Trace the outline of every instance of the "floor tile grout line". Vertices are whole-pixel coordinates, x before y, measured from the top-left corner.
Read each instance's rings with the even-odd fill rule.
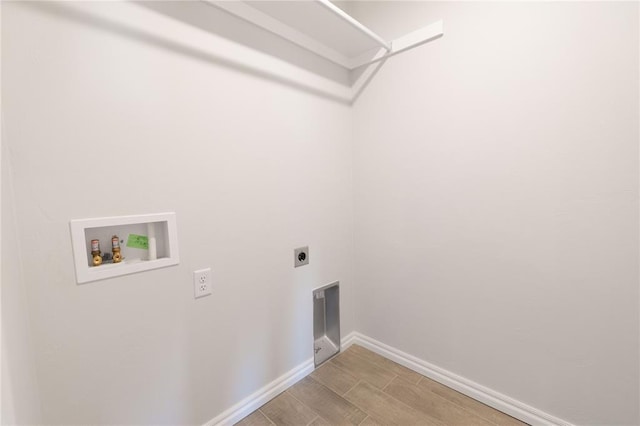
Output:
[[[371,365],[395,376],[390,382],[386,384],[383,388],[384,390],[395,378],[399,378],[409,383],[416,385],[421,381],[424,376],[419,373],[405,367],[399,364],[392,360],[385,358],[378,354],[372,353],[381,357],[385,359],[391,363],[396,365],[402,369],[406,369],[407,372],[415,373],[418,377],[418,381],[415,382],[399,374],[395,371],[375,361],[367,359],[363,356],[361,356],[357,353],[352,352],[357,358]],[[367,351],[369,349],[362,348]]]
[[[320,386],[324,388],[329,392],[335,395],[336,397],[344,400],[345,398],[337,392],[332,389],[321,381],[317,380],[313,377],[309,376],[309,379],[315,382]],[[352,388],[356,386],[354,384],[354,386]],[[351,388],[347,391],[351,390]]]
[[[370,417],[368,412],[367,412],[362,408],[354,403],[344,396],[347,393],[356,387],[363,380],[357,379],[358,381],[348,390],[342,395],[341,395],[334,391],[330,388],[322,383],[323,382],[318,381],[319,384],[324,387],[329,391],[335,394],[339,398],[346,403],[354,407],[365,415],[365,417],[358,425],[368,417]],[[311,377],[312,380],[315,380],[315,378]]]
[[[431,424],[438,424],[440,420],[433,418],[433,417],[422,412],[412,407],[407,404],[384,391],[379,389],[365,381],[364,382],[366,383],[377,391],[397,402],[403,406],[408,410],[417,413],[421,417],[425,417],[429,419]],[[346,400],[350,402],[361,410],[370,417],[369,413],[354,402],[345,397]]]
[[[346,397],[347,394],[354,389],[360,384],[364,381],[361,379],[359,379],[356,384],[351,387],[342,397],[347,401],[352,404],[360,410],[368,416],[366,417],[370,417],[369,413],[363,408],[361,407],[353,401]]]
[[[495,426],[498,426],[497,422],[494,421],[488,418],[481,415],[473,410],[463,406],[454,401],[444,397],[434,392],[432,392],[436,395],[440,396],[453,404],[465,412],[470,414],[471,415],[479,418]],[[476,400],[475,400],[473,401],[480,402]]]
[[[432,416],[430,416],[410,406],[404,402],[398,399],[392,395],[386,392],[382,391],[379,392],[381,392],[385,395],[399,403],[404,406],[408,409],[417,413],[422,417],[425,417],[432,418]],[[433,419],[436,421],[437,423],[437,419]]]
[[[427,388],[421,388],[416,384],[405,381],[408,385],[417,387],[420,392],[424,395],[426,395],[435,402],[437,401],[438,405],[445,403],[450,404],[470,417],[493,426],[499,426],[496,422],[484,417],[473,411],[462,406],[454,401]],[[434,417],[435,420],[441,422],[444,421]],[[394,396],[385,391],[385,395]],[[423,376],[424,379],[430,380],[432,379]],[[398,377],[398,379],[404,381],[403,377]],[[433,416],[428,413],[423,413],[431,417]]]
[[[350,352],[352,355],[356,357],[356,361],[358,361],[376,369],[390,374],[396,377],[396,373],[386,368],[382,367],[377,364],[358,355],[356,353]],[[355,375],[350,373],[350,374],[358,379],[367,381],[366,380],[356,376]],[[350,372],[347,369],[336,366],[336,367],[340,368],[344,371]],[[379,389],[377,386],[375,387]]]
[[[464,411],[481,419],[495,426],[498,426],[498,423],[483,416],[477,413],[452,401],[450,401]]]
[[[466,413],[472,417],[478,419],[495,426],[498,426],[496,422],[484,416],[473,410],[462,405],[451,399],[432,390],[427,388],[423,388],[422,391],[426,392],[434,397],[435,400],[441,400],[451,404],[465,413]],[[459,393],[459,392],[449,387],[453,392]],[[485,405],[476,400],[471,398],[475,402]],[[423,377],[427,380],[433,380],[426,377]],[[491,407],[486,406],[492,410],[496,410]],[[466,397],[466,395],[462,394],[461,395]]]
[[[360,426],[363,422],[364,424],[364,421],[368,419],[370,417],[365,411],[365,414],[367,414],[365,418],[362,419],[360,423],[358,423],[358,426]]]
[[[396,375],[396,376],[392,381],[397,379],[397,380],[402,382],[406,384],[407,385],[416,386],[416,388],[419,384],[409,379],[405,376],[401,375]],[[388,385],[385,386],[385,387],[386,388]]]
[[[331,366],[342,372],[342,373],[350,376],[357,381],[356,384],[349,389],[341,395],[337,391],[336,393],[341,396],[342,396],[355,387],[361,379],[360,379],[352,374],[346,370],[332,363],[331,362]],[[329,387],[325,382],[320,379],[316,377],[313,377],[313,378],[327,387]]]
[[[290,392],[289,391],[290,387],[289,389],[287,389],[286,393],[305,407],[309,409],[310,411],[316,415],[316,417],[309,422],[309,424],[315,420],[317,418],[322,416],[317,412],[317,411],[310,407],[308,405],[301,401],[297,398]]]
[[[355,402],[346,397],[346,394],[352,390],[359,384],[364,380],[360,380],[347,392],[343,398],[361,411],[365,414],[366,414],[366,416],[360,423],[361,425],[363,421],[372,416],[368,412],[362,407]],[[372,387],[373,385],[368,384]],[[365,382],[365,383],[369,384],[366,382]]]
[[[447,401],[469,414],[485,421],[495,426],[499,426],[497,422],[486,417],[482,415],[474,410],[464,406],[449,398],[434,391],[430,389],[423,389]],[[435,381],[425,376],[423,376],[419,383],[423,381],[430,380],[440,385],[445,387],[453,392],[457,393],[464,397],[471,399],[473,402],[478,403],[487,407],[492,410],[495,410],[501,413],[500,411],[493,408],[479,401],[465,395],[452,388]]]
[[[361,346],[353,344],[352,346],[357,346],[361,348],[366,351],[370,352],[374,355],[381,358],[398,367],[402,370],[408,373],[412,373],[418,376],[418,380],[415,384],[419,383],[420,380],[422,380],[423,375],[400,364],[383,356]],[[357,353],[357,350],[352,350],[352,354],[356,356],[360,359],[383,370],[402,377],[401,375],[392,370],[378,362],[373,360],[368,359],[364,356]],[[404,379],[410,382],[412,380]]]
[[[259,411],[272,425],[276,426],[275,422],[272,421],[261,409],[262,408],[258,408],[257,411]]]
[[[363,356],[358,354],[355,350],[352,350],[348,352],[357,358],[361,360],[378,368],[386,371],[390,371],[386,368],[381,366],[373,361],[370,360]]]
[[[386,393],[386,388],[394,381],[401,376],[397,375],[394,375],[394,376],[382,389],[381,388],[382,392]]]
[[[475,416],[492,424],[496,423],[475,413],[451,399],[450,399],[445,396],[435,392],[431,388],[427,388],[422,390],[424,390],[447,401],[465,412]],[[431,380],[425,376],[418,382],[421,383],[424,379]],[[458,392],[453,389],[448,388],[455,392]]]
[[[338,395],[338,396],[342,397],[343,395],[339,393],[330,387],[329,386],[327,383],[320,379],[316,377],[314,377],[308,376],[312,378],[316,381],[316,382],[322,385]]]
[[[365,418],[369,416],[369,415],[366,411],[354,404],[343,396],[339,394],[324,384],[320,381],[318,381],[314,378],[309,375],[308,378],[324,388],[329,392],[333,394],[338,398],[348,404],[365,414]],[[306,404],[296,397],[290,392],[287,391],[290,395],[304,406],[310,408],[317,416],[309,423],[312,423],[315,419],[320,418],[324,420],[328,423],[328,421],[323,417],[321,413],[318,412],[311,407]],[[358,383],[352,387],[353,389]]]
[[[360,425],[368,419],[372,419],[371,415],[348,397],[348,393],[353,391],[359,385],[365,383],[408,410],[414,411],[430,423],[442,424],[438,418],[418,410],[387,392],[390,384],[399,379],[405,381],[412,386],[418,386],[424,381],[426,385],[419,386],[422,390],[442,401],[450,404],[470,416],[483,421],[492,426],[499,426],[501,418],[482,411],[478,413],[474,405],[467,407],[456,402],[455,394],[460,394],[463,398],[467,398],[476,403],[507,417],[512,417],[504,413],[465,395],[449,387],[416,372],[418,376],[417,382],[408,379],[404,379],[402,375],[396,373],[397,369],[393,368],[395,361],[391,360],[387,363],[381,364],[374,359],[369,359],[356,353],[358,351],[349,348],[342,353],[349,353],[355,358],[355,362],[359,361],[370,365],[393,376],[382,389],[372,385],[365,379],[354,375],[346,366],[339,366],[332,361],[339,359],[340,353],[326,363],[338,373],[351,377],[356,380],[355,384],[342,394],[332,388],[320,378],[311,376],[313,372],[305,376],[322,386],[335,395],[361,411],[366,416],[357,424]],[[286,393],[303,407],[309,409],[311,414],[315,415],[307,425],[307,426],[319,419],[327,422],[321,414],[297,398],[289,390],[294,387],[291,386],[281,393]],[[446,393],[435,392],[427,382],[431,382],[449,389],[452,393],[449,398]],[[260,407],[254,411],[259,411],[267,420],[270,425],[278,426]],[[365,347],[361,349],[368,351]]]
[[[382,392],[392,382],[397,378],[400,377],[397,373],[386,367],[381,365],[377,362],[370,360],[365,357],[358,354],[359,353],[354,353],[355,356],[364,361],[372,365],[393,375],[394,377],[382,388]],[[403,367],[391,360],[387,360],[392,363]],[[368,349],[360,346],[360,347],[368,351]],[[380,355],[376,354],[382,358],[385,358]],[[374,353],[376,352],[371,352]],[[418,374],[420,373],[415,373]]]
[[[321,416],[317,415],[316,415],[312,420],[308,422],[306,426],[308,426]]]
[[[363,381],[362,379],[358,379],[358,381],[348,390],[341,396],[343,397],[352,390],[359,384]]]
[[[358,380],[358,378],[348,371],[337,365],[332,361],[339,359],[337,355],[336,357],[332,358],[327,364],[332,366],[333,367],[350,376],[357,380]]]

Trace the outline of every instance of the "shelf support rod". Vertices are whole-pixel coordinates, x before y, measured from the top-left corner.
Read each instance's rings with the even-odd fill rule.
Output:
[[[297,30],[245,3],[240,1],[203,0],[204,2],[227,12],[283,38],[334,63],[346,68],[349,67],[349,59],[342,54],[328,47]]]
[[[386,41],[366,27],[352,17],[336,6],[328,0],[315,0],[319,3],[349,24],[354,27],[384,48],[388,51],[391,51],[392,47],[391,44]]]

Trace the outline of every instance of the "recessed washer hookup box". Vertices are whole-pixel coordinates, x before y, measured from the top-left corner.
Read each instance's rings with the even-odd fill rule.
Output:
[[[316,367],[340,352],[340,321],[339,298],[339,282],[335,282],[326,286],[313,290],[314,341],[314,363]]]

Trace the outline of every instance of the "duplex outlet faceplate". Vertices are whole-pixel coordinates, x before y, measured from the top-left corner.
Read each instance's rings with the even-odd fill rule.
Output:
[[[211,270],[212,269],[208,268],[193,271],[194,296],[196,299],[204,296],[212,294],[211,283]]]

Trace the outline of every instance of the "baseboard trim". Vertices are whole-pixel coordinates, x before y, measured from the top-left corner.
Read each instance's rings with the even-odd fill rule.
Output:
[[[309,374],[314,370],[314,366],[313,357],[295,367],[283,375],[277,378],[257,391],[242,400],[211,420],[204,424],[204,426],[230,426],[238,422],[276,396],[290,387]],[[355,333],[353,332],[341,339],[341,349],[344,350],[353,344],[355,340]]]
[[[356,332],[350,334],[351,344],[358,344],[400,364],[416,372],[432,379],[496,409],[532,425],[551,426],[573,426],[572,424],[484,386],[399,350],[360,333]]]
[[[414,371],[510,415],[531,425],[550,426],[574,426],[572,424],[484,386],[444,369],[357,332],[351,332],[341,340],[341,349],[344,350],[354,344],[360,345],[400,364]],[[239,402],[208,422],[203,426],[230,426],[239,421],[282,392],[309,374],[314,370],[313,359],[309,359],[286,373]]]
[[[346,349],[350,346],[355,343],[356,337],[358,333],[356,332],[352,332],[348,334],[348,335],[341,339],[341,351]]]
[[[208,422],[203,426],[230,426],[241,420],[245,417],[288,388],[293,385],[313,371],[315,366],[312,358],[295,367],[283,375],[277,378],[257,391],[242,400]]]

